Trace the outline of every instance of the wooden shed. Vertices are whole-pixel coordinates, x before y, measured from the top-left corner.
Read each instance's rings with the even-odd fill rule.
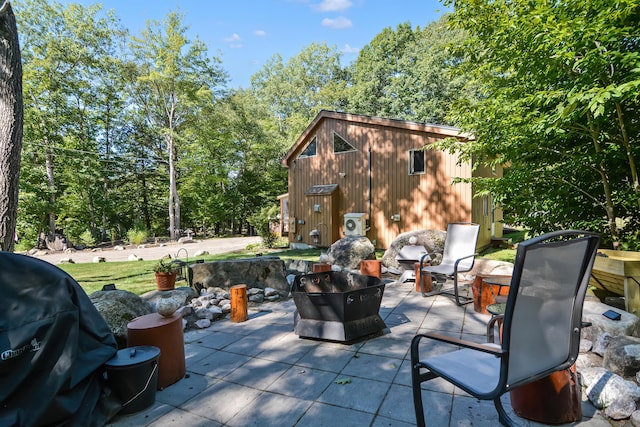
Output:
[[[501,210],[492,203],[491,197],[475,197],[471,183],[452,183],[455,177],[488,176],[499,176],[503,171],[478,168],[475,172],[470,162],[459,163],[458,156],[432,149],[424,150],[425,145],[444,138],[455,137],[465,142],[466,138],[457,128],[322,110],[288,152],[281,163],[288,168],[288,193],[284,199],[289,211],[280,215],[288,222],[288,236],[292,247],[316,246],[327,247],[346,235],[366,235],[378,249],[385,249],[403,232],[424,229],[446,230],[447,224],[453,222],[475,222],[481,224],[478,247],[490,245],[492,238],[502,237]]]

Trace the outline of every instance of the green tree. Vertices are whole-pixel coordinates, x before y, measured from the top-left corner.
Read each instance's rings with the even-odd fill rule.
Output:
[[[100,15],[100,6],[84,7],[73,3],[65,7],[58,3],[41,0],[26,0],[15,5],[21,18],[19,22],[23,51],[25,110],[26,124],[21,186],[26,192],[21,199],[21,212],[30,217],[29,234],[46,229],[51,233],[69,223],[85,223],[81,228],[95,228],[102,203],[98,197],[98,184],[102,182],[100,156],[110,149],[106,146],[101,147],[97,140],[106,132],[97,125],[94,114],[105,100],[99,96],[105,75],[113,75],[107,68],[117,54],[116,45],[123,35],[113,14]]]
[[[13,251],[18,203],[18,189],[20,166],[20,157],[22,146],[23,119],[22,82],[22,68],[16,21],[10,2],[5,1],[0,8],[0,101],[0,115],[1,119],[0,124],[0,216],[2,220],[0,224],[0,251]]]
[[[163,149],[168,162],[169,188],[168,206],[170,235],[172,239],[177,239],[176,232],[180,227],[180,198],[178,188],[178,172],[177,165],[183,129],[189,121],[195,121],[198,113],[205,106],[211,103],[226,83],[226,74],[221,67],[219,59],[209,56],[205,45],[199,40],[189,41],[185,34],[187,29],[182,22],[183,18],[180,14],[173,12],[168,14],[164,22],[149,21],[141,36],[132,38],[131,49],[138,66],[137,86],[134,93],[136,102],[143,112],[148,124],[159,131],[163,138]]]
[[[465,83],[464,75],[451,75],[452,67],[461,61],[460,54],[449,47],[461,42],[464,37],[464,31],[447,26],[447,16],[422,28],[412,28],[409,22],[398,25],[395,30],[390,27],[384,29],[367,45],[362,49],[358,57],[351,67],[352,85],[349,90],[348,106],[349,112],[439,124],[447,124],[446,117],[453,103],[458,97]]]
[[[290,146],[321,109],[343,110],[346,104],[346,91],[348,75],[340,64],[340,53],[335,46],[330,47],[323,43],[312,43],[285,63],[279,54],[274,55],[263,68],[251,77],[251,85],[259,100],[267,106],[284,141]]]
[[[454,26],[468,31],[469,37],[460,48],[469,54],[459,69],[474,78],[479,97],[461,102],[456,115],[456,123],[475,134],[475,140],[459,147],[466,155],[488,165],[505,164],[508,168],[503,179],[476,183],[503,200],[507,221],[525,225],[539,232],[557,228],[580,227],[601,231],[615,244],[626,235],[637,234],[640,210],[639,185],[636,164],[639,131],[640,43],[637,28],[640,17],[640,4],[635,0],[625,0],[614,3],[603,0],[552,2],[505,1],[487,2],[464,0],[455,2],[455,13],[450,17]],[[623,236],[617,219],[624,219]]]

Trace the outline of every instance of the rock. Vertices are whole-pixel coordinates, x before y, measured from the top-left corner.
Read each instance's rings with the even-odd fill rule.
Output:
[[[205,250],[199,250],[194,253],[193,257],[198,257],[206,255],[209,255],[209,252]]]
[[[288,291],[289,287],[287,280],[283,261],[276,257],[263,256],[254,258],[219,261],[193,264],[189,266],[193,287],[199,291],[204,288],[215,287],[224,287],[226,291],[231,286],[238,284],[246,284],[248,289],[255,287],[271,287],[279,290]]]
[[[178,239],[178,244],[184,244],[197,243],[190,237],[182,237]]]
[[[576,361],[576,368],[579,373],[582,369],[596,367],[602,367],[602,357],[592,352],[586,353],[580,353]]]
[[[610,338],[609,344],[604,353],[603,367],[623,377],[635,377],[637,372],[640,371],[640,338],[621,336]]]
[[[277,295],[279,295],[279,293],[276,289],[267,287],[267,288],[264,289],[264,293],[265,297],[271,297]]]
[[[313,268],[314,261],[298,260],[285,260],[285,269],[296,274],[302,274],[314,271]],[[326,254],[322,254],[326,257]]]
[[[397,262],[396,258],[400,250],[405,246],[410,244],[415,241],[414,244],[425,247],[428,253],[437,253],[439,257],[433,260],[433,264],[439,264],[440,262],[446,236],[446,232],[439,230],[418,230],[406,232],[401,234],[392,242],[390,246],[385,252],[382,258],[382,264],[389,268],[402,270],[401,265]]]
[[[59,261],[60,264],[73,264],[76,262],[71,258],[61,258]]]
[[[118,251],[123,251],[125,248],[124,247],[120,245],[117,245],[113,247],[113,250]]]
[[[606,416],[614,420],[620,420],[629,418],[636,410],[636,404],[634,400],[629,398],[624,397],[614,401],[608,406],[606,407],[604,412]]]
[[[193,299],[197,297],[196,291],[189,287],[183,286],[171,290],[163,291],[154,290],[143,294],[140,297],[149,304],[153,311],[155,311],[156,305],[159,300],[163,295],[167,295],[174,299],[179,300],[180,306],[184,306],[190,303]]]
[[[274,294],[276,295],[270,295],[272,296],[265,297],[265,301],[266,300],[270,302],[274,302],[277,301],[282,297],[278,294]]]
[[[590,351],[593,347],[593,342],[589,340],[583,339],[581,339],[580,342],[579,353],[586,353]]]
[[[95,256],[92,261],[93,263],[97,263],[106,262],[106,258],[101,256]]]
[[[465,274],[471,275],[474,277],[478,274],[510,275],[512,275],[514,266],[513,263],[502,261],[492,260],[484,258],[476,258],[474,262],[474,266],[472,270]]]
[[[111,291],[98,291],[93,293],[89,296],[92,302],[98,311],[102,316],[113,333],[120,349],[126,347],[127,333],[127,324],[133,319],[140,316],[152,313],[153,310],[149,303],[136,294],[122,290],[113,290]]]
[[[259,288],[251,288],[247,290],[247,295],[250,296],[256,295],[259,294],[264,294],[264,290]]]
[[[376,259],[375,250],[374,246],[368,238],[363,236],[347,236],[337,241],[331,245],[327,254],[329,263],[338,267],[352,269],[359,269],[361,260],[372,259]]]
[[[200,329],[204,329],[210,327],[211,323],[212,322],[208,319],[198,319],[194,324],[195,327]]]
[[[635,427],[640,427],[640,410],[637,410],[632,413],[630,418],[631,420],[632,425]]]
[[[582,383],[585,388],[585,391],[589,399],[597,409],[601,409],[610,406],[613,402],[622,398],[630,398],[634,400],[640,399],[640,388],[635,383],[625,380],[621,377],[601,367],[595,367],[593,368],[586,368],[579,372],[582,378]]]
[[[35,253],[31,254],[34,256],[41,256],[48,255],[49,253],[49,251],[45,250],[36,250]]]
[[[600,356],[604,356],[606,349],[609,345],[610,342],[613,337],[610,333],[604,333],[598,336],[592,350],[594,353]]]
[[[212,320],[213,318],[213,314],[208,308],[200,307],[201,308],[196,308],[194,311],[195,316],[200,319],[205,319]]]
[[[130,254],[128,257],[128,261],[142,261],[143,259],[139,257],[135,254]]]
[[[256,295],[252,295],[247,299],[251,302],[257,303],[261,303],[263,302],[265,298],[263,294],[254,294]]]
[[[231,304],[229,303],[227,303],[223,305],[221,303],[220,308],[221,308],[223,313],[226,314],[230,312],[231,310]]]
[[[640,337],[640,319],[636,316],[625,311],[614,309],[621,314],[621,319],[617,321],[611,320],[601,314],[613,307],[593,300],[586,300],[583,306],[583,314],[582,319],[587,322],[591,322],[592,326],[588,328],[584,328],[584,338],[589,339],[595,342],[600,335],[607,332],[614,336],[629,336]]]

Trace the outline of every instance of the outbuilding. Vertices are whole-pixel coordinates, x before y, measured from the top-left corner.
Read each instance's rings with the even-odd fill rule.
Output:
[[[501,176],[502,169],[473,168],[471,161],[461,162],[459,156],[438,150],[424,148],[429,144],[441,139],[454,137],[466,142],[469,137],[452,127],[323,110],[315,118],[287,153],[282,162],[288,169],[288,194],[281,196],[281,216],[292,247],[318,246],[325,248],[346,235],[360,235],[368,237],[377,249],[385,249],[403,232],[424,229],[446,230],[448,222],[475,222],[481,224],[477,247],[489,246],[493,238],[502,238],[502,213],[489,196],[475,197],[472,183],[454,182],[455,178]]]

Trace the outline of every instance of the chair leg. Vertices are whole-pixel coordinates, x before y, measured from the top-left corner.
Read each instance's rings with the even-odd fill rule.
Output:
[[[453,275],[454,285],[454,293],[456,304],[459,306],[465,305],[470,303],[473,302],[473,298],[465,297],[459,297],[458,286],[457,273]],[[463,300],[461,303],[461,299]]]
[[[498,414],[499,418],[499,422],[504,426],[510,427],[511,426],[519,426],[511,417],[509,417],[504,408],[501,401],[500,396],[499,396],[494,399],[494,405]]]

